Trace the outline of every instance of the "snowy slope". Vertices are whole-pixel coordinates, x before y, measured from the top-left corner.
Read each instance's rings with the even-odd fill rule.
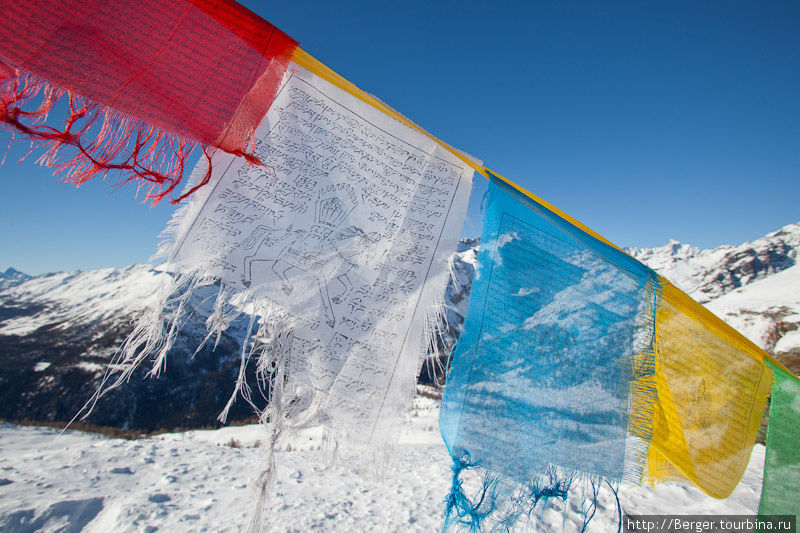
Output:
[[[261,428],[251,426],[163,435],[131,442],[71,431],[59,437],[50,429],[0,425],[0,530],[14,532],[57,530],[97,532],[172,531],[240,531],[245,527],[252,494],[248,488],[263,459]],[[450,484],[450,459],[436,427],[437,402],[419,397],[407,415],[395,466],[380,483],[353,471],[325,468],[318,450],[320,435],[311,431],[282,440],[276,460],[279,466],[278,479],[264,518],[264,531],[383,531],[424,532],[441,530],[444,499]],[[684,484],[668,483],[655,488],[629,487],[619,491],[623,512],[637,514],[677,513],[686,514],[755,514],[760,494],[764,448],[758,445],[742,483],[727,500],[715,500]],[[572,499],[545,512],[536,530],[544,532],[580,531],[582,502]],[[603,489],[590,531],[617,531],[617,505],[610,491]]]
[[[69,420],[95,390],[103,368],[131,329],[131,323],[154,296],[166,273],[146,265],[30,277],[10,268],[0,276],[0,419]],[[795,273],[800,240],[800,224],[792,224],[752,242],[703,250],[672,241],[660,248],[629,249],[632,254],[673,281],[759,345],[778,354],[786,364],[795,359],[800,371],[800,306],[796,295],[800,294],[800,279]],[[234,324],[214,353],[207,347],[193,359],[190,354],[205,334],[205,322],[214,288],[192,300],[193,314],[182,327],[181,333],[168,358],[167,372],[160,380],[133,380],[127,389],[107,398],[92,420],[98,424],[143,429],[213,425],[234,381],[244,323]],[[441,332],[419,379],[423,383],[440,382],[448,350],[458,336],[464,318],[476,260],[477,241],[463,241],[453,259],[453,280],[447,288]],[[232,419],[244,418],[250,413],[240,404]],[[169,395],[169,405],[159,399]]]
[[[49,274],[35,277],[21,276],[0,290],[0,420],[70,421],[97,389],[105,368],[131,330],[133,322],[156,295],[166,273],[147,265],[135,265],[122,269],[109,268],[85,272]],[[147,430],[213,425],[229,396],[238,373],[240,346],[245,321],[234,322],[215,349],[210,344],[193,357],[194,351],[206,334],[205,322],[209,312],[208,292],[200,291],[189,303],[190,311],[171,351],[165,373],[158,379],[145,379],[146,367],[125,386],[103,397],[88,421],[98,425]],[[252,416],[252,410],[244,404],[235,404],[232,421]]]
[[[43,326],[56,323],[59,329],[67,329],[85,324],[104,325],[126,318],[145,307],[156,295],[160,278],[163,274],[146,265],[136,265],[123,269],[110,268],[83,272],[49,274],[20,280],[0,292],[4,308],[8,310],[19,308],[18,315],[0,321],[0,335],[28,335]],[[34,303],[40,308],[34,313],[25,312],[26,306]]]
[[[800,354],[800,265],[796,265],[771,276],[766,277],[734,290],[706,304],[709,309],[755,343],[763,347],[780,359],[791,359]]]
[[[155,297],[167,273],[148,265],[135,265],[122,269],[110,268],[84,272],[57,273],[31,277],[11,269],[4,273],[0,287],[0,419],[12,420],[69,421],[97,388],[104,369],[129,333],[136,318]],[[124,388],[104,398],[89,420],[95,424],[146,430],[213,426],[232,390],[237,374],[246,321],[242,319],[232,324],[215,350],[210,342],[195,356],[194,350],[206,335],[206,323],[217,288],[212,286],[196,292],[189,303],[191,314],[182,325],[175,344],[168,355],[166,372],[158,379],[143,379],[145,368]],[[466,308],[475,260],[475,241],[463,241],[453,260],[453,281],[447,289],[442,333],[432,350],[431,365],[426,365],[420,381],[428,384],[441,376],[441,361],[460,330]],[[252,412],[244,402],[238,402],[229,418],[232,422],[251,416]]]
[[[58,438],[51,429],[0,425],[0,531],[64,530],[69,531],[238,531],[244,527],[251,498],[248,487],[264,456],[262,431],[257,425],[168,434],[129,442],[71,431]],[[0,410],[16,402],[18,411],[46,416],[58,409],[64,414],[77,407],[76,382],[91,393],[97,374],[128,330],[132,318],[155,293],[161,272],[144,266],[4,280],[0,286],[0,396]],[[395,467],[380,484],[355,472],[326,468],[318,451],[321,431],[312,429],[286,438],[280,443],[278,480],[265,519],[265,531],[367,531],[429,531],[441,528],[443,501],[450,484],[450,460],[437,429],[437,402],[419,396],[408,416]],[[703,251],[673,242],[661,248],[631,249],[632,253],[672,280],[758,344],[787,359],[800,355],[800,264],[796,264],[800,235],[800,224],[793,224],[750,243]],[[166,377],[155,381],[134,378],[125,393],[100,409],[113,426],[152,427],[154,421],[172,420],[168,425],[203,425],[195,416],[176,423],[175,412],[207,413],[213,418],[219,410],[213,400],[225,401],[235,374],[238,345],[234,336],[221,343],[221,353],[201,353],[191,362],[185,352],[204,331],[205,309],[202,301],[195,301],[195,313],[171,356]],[[686,485],[670,483],[653,488],[627,487],[619,492],[624,513],[754,514],[759,500],[764,447],[756,445],[745,477],[730,499],[715,500]],[[446,294],[446,326],[435,357],[441,357],[458,332],[463,321],[475,264],[475,241],[461,246],[453,264],[454,279]],[[581,501],[571,500],[544,513],[539,531],[579,531]],[[616,531],[616,502],[605,488],[590,531]],[[200,385],[189,391],[183,386],[201,376]],[[34,392],[27,397],[19,392],[33,384]]]

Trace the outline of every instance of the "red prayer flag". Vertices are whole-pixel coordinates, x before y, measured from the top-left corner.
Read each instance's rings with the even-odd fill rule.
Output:
[[[0,26],[0,121],[49,148],[43,160],[78,185],[95,176],[119,170],[124,180],[141,179],[152,184],[149,196],[157,201],[170,194],[182,178],[184,163],[195,146],[216,148],[257,161],[248,151],[248,143],[270,105],[297,43],[271,24],[232,0],[27,0],[23,2],[3,2],[4,22]],[[45,124],[48,112],[66,95],[71,110],[63,130]],[[71,147],[68,157],[58,151],[65,146]]]

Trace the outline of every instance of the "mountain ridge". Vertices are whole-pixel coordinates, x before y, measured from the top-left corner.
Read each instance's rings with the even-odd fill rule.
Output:
[[[704,250],[672,239],[665,246],[648,248],[630,247],[626,249],[629,254],[655,270],[700,303],[706,303],[730,291],[791,267],[797,263],[800,246],[800,222],[787,225],[758,239],[737,245],[724,245]]]
[[[140,264],[127,267],[30,276],[11,268],[0,275],[0,419],[52,421],[69,420],[98,387],[105,366],[114,356],[140,313],[156,298],[165,272],[160,267]],[[796,261],[800,242],[800,223],[788,225],[751,242],[702,250],[673,240],[659,248],[628,248],[629,253],[663,275],[752,340],[775,355],[796,372],[800,371],[800,264]],[[216,349],[208,344],[193,357],[192,353],[206,335],[205,323],[216,286],[200,290],[188,303],[190,309],[167,360],[167,368],[159,379],[145,379],[147,368],[140,369],[127,384],[103,397],[87,421],[99,425],[141,430],[214,426],[236,380],[246,319],[231,324]],[[465,314],[479,247],[477,240],[463,240],[453,257],[451,282],[447,286],[441,326],[419,378],[421,382],[440,382],[449,351],[458,336]],[[230,415],[231,422],[252,416],[252,408],[239,400]]]

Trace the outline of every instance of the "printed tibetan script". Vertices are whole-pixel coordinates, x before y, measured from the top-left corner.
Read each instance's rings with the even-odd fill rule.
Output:
[[[237,157],[216,157],[212,183],[195,195],[178,236],[173,261],[179,265],[201,266],[206,273],[220,278],[226,285],[267,300],[292,315],[294,330],[288,375],[299,387],[309,387],[324,398],[322,409],[328,423],[360,443],[385,439],[393,420],[399,415],[418,369],[426,316],[442,295],[447,280],[449,257],[456,247],[471,186],[472,169],[435,142],[302,69],[292,68],[255,137],[255,153],[266,166],[250,166]]]

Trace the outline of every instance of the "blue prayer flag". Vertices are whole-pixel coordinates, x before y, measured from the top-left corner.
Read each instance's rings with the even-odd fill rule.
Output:
[[[455,463],[453,489],[448,500],[448,517],[476,527],[484,517],[504,509],[506,522],[527,507],[529,513],[545,495],[564,497],[572,475],[587,475],[592,479],[621,480],[624,471],[629,420],[631,380],[640,372],[652,372],[652,358],[643,370],[635,356],[651,349],[652,337],[652,321],[654,272],[634,259],[582,231],[495,177],[490,182],[477,268],[463,329],[450,368],[440,414],[440,429]],[[467,467],[481,467],[489,476],[473,502],[464,494],[457,476]],[[503,496],[531,499],[525,504],[496,501]]]

